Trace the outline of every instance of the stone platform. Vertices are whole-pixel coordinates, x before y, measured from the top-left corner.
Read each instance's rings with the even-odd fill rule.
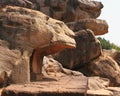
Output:
[[[7,87],[3,89],[1,96],[85,96],[85,95],[87,91],[87,84],[88,82],[87,77],[81,76],[66,76],[64,77],[57,78],[55,79],[45,78],[42,80],[38,82],[39,81],[35,82],[31,82],[26,84],[14,84]]]

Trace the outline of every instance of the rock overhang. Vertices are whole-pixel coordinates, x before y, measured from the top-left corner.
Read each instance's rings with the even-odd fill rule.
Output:
[[[38,11],[33,10],[21,7],[11,6],[6,6],[0,9],[0,39],[4,40],[8,42],[9,42],[11,50],[12,49],[17,49],[21,51],[25,60],[27,60],[28,65],[32,65],[30,69],[32,69],[31,72],[36,74],[36,73],[40,75],[42,71],[42,67],[43,57],[46,55],[52,54],[60,51],[66,48],[75,48],[76,44],[75,40],[74,39],[74,32],[67,27],[64,23],[58,20],[53,19],[46,15]],[[32,60],[30,59],[31,57],[32,59]],[[37,80],[37,77],[36,78]]]
[[[40,12],[25,8],[12,6],[6,6],[0,10],[1,12],[0,17],[1,29],[0,27],[1,33],[0,31],[1,36],[0,37],[3,39],[7,39],[7,41],[11,43],[15,40],[13,45],[14,47],[18,45],[23,47],[21,48],[26,49],[28,47],[32,47],[33,49],[40,48],[48,47],[49,45],[51,46],[55,44],[55,45],[59,45],[59,44],[65,48],[71,48],[75,47],[75,41],[73,37],[74,37],[74,33],[62,22],[51,18],[47,16]],[[8,32],[4,32],[6,34],[3,34],[3,30]],[[3,29],[7,29],[8,27],[9,31]],[[7,37],[8,34],[9,36],[9,38],[5,38]],[[12,36],[10,35],[14,35],[14,37]],[[24,47],[26,47],[26,48],[22,48]]]

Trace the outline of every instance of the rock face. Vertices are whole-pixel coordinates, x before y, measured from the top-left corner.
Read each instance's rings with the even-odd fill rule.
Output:
[[[19,83],[28,82],[30,77],[28,76],[30,76],[29,73],[30,73],[29,70],[29,64],[28,64],[26,59],[25,58],[21,53],[20,51],[16,49],[14,50],[10,50],[7,42],[2,40],[0,40],[0,45],[1,43],[0,48],[0,84],[4,83],[3,85],[5,86],[6,84],[11,83]]]
[[[18,48],[22,50],[28,50],[28,51],[32,49],[41,48],[49,46],[51,43],[51,46],[56,44],[57,46],[57,42],[58,40],[59,44],[63,45],[62,47],[66,46],[67,45],[70,47],[75,47],[75,42],[73,38],[70,38],[74,36],[74,33],[69,29],[68,28],[63,22],[56,20],[53,19],[37,11],[32,10],[24,8],[18,7],[7,6],[7,7],[1,9],[0,12],[1,12],[0,17],[1,18],[0,21],[0,38],[8,41],[9,43],[10,41],[10,47],[13,48]],[[43,39],[44,36],[49,37]],[[69,42],[66,41],[68,40]]]
[[[120,67],[120,52],[114,51],[113,55],[111,52],[110,54],[112,55],[110,55],[118,64]]]
[[[119,66],[120,66],[120,52],[114,49],[109,50],[105,50],[104,48],[103,53],[103,54],[107,55],[111,57],[112,57],[112,59],[116,61]]]
[[[70,70],[63,67],[62,64],[50,57],[46,57],[46,55],[43,60],[43,71],[41,72],[45,72],[48,76],[54,76],[57,77],[70,75],[69,76],[73,75],[71,76],[85,76],[83,74],[77,71]]]
[[[82,66],[86,63],[90,62],[91,60],[96,58],[100,56],[101,54],[101,48],[100,43],[94,36],[93,32],[90,30],[82,30],[75,33],[75,39],[77,44],[75,49],[66,49],[55,55],[55,59],[62,63],[64,65],[62,66],[72,69],[77,68],[81,68],[79,67]]]
[[[61,21],[67,22],[76,21],[81,19],[92,18],[96,18],[100,15],[101,11],[102,7],[103,9],[103,4],[102,6],[101,2],[85,0],[86,1],[82,0],[0,0],[1,4],[0,2],[0,7],[4,7],[2,6],[8,5],[24,7],[36,10],[41,11],[47,15],[48,15],[56,19],[63,20]]]
[[[85,29],[83,30],[89,29],[93,31],[95,35],[102,35],[107,33],[108,31],[108,25],[105,20],[95,19],[83,19],[76,22],[73,22],[67,23],[67,26],[72,30],[75,32],[81,30],[82,30]]]
[[[114,57],[115,52],[116,53],[120,53],[116,51],[118,50],[113,49],[109,50],[103,49],[103,54],[107,56]]]
[[[88,0],[0,0],[0,84],[3,83],[4,85],[9,78],[15,83],[23,83],[28,82],[33,79],[37,80],[41,79],[41,74],[43,74],[47,77],[54,77],[54,80],[61,80],[65,81],[65,80],[70,78],[69,76],[76,77],[82,76],[83,77],[82,73],[70,70],[70,69],[77,69],[89,76],[100,76],[98,77],[89,77],[88,92],[87,90],[88,96],[100,95],[113,96],[118,96],[119,92],[114,89],[115,92],[111,91],[112,89],[106,87],[110,86],[120,86],[120,68],[118,64],[120,63],[119,57],[119,53],[113,52],[107,54],[102,52],[100,43],[95,37],[95,35],[102,35],[108,32],[108,26],[105,20],[96,19],[100,14],[103,6],[100,2]],[[46,57],[43,56],[55,53],[60,51],[61,51],[53,56],[56,60],[52,58]],[[76,79],[72,78],[74,80],[70,84],[75,83],[76,87]],[[75,49],[65,49],[65,48],[74,48],[76,43],[77,45]],[[57,88],[55,87],[57,93],[59,89],[57,84]],[[31,95],[35,95],[36,90],[35,90]],[[48,88],[48,86],[42,89],[41,94],[44,89]],[[85,83],[78,83],[81,84],[87,84],[86,80]],[[9,93],[4,91],[5,95]],[[21,91],[24,90],[22,85]],[[40,92],[41,89],[36,88]],[[63,87],[66,84],[62,83]],[[71,88],[76,89],[74,87],[70,86]],[[67,25],[67,26],[63,23],[64,21]],[[67,67],[63,69],[62,65],[65,67]],[[27,88],[30,87],[28,83]],[[18,95],[19,94],[19,90],[18,93],[14,93]],[[57,18],[59,20],[53,20]],[[38,86],[36,87],[41,87],[42,85]],[[71,68],[67,70],[66,68]],[[52,86],[56,84],[51,84]],[[75,40],[72,38],[75,37]],[[14,90],[17,88],[13,88]],[[28,94],[30,95],[28,90]],[[42,14],[45,13],[46,15]],[[62,77],[67,76],[64,78]],[[48,83],[45,84],[49,85]]]
[[[93,74],[91,75],[96,75],[108,78],[110,79],[110,85],[113,86],[117,86],[115,85],[119,86],[120,84],[120,68],[118,64],[117,65],[117,61],[116,63],[110,56],[100,56],[100,57],[92,62],[91,63],[89,66],[89,67]]]
[[[30,57],[31,57],[32,69],[31,67],[33,73],[37,73],[41,74],[41,72],[43,56],[57,52],[64,49],[65,48],[74,48],[76,44],[74,39],[73,38],[74,34],[63,22],[56,20],[53,19],[47,16],[40,12],[29,9],[18,7],[7,6],[0,9],[0,39],[7,41],[10,45],[10,49],[16,49],[20,50],[21,53],[25,60],[27,65],[29,65],[30,61]],[[23,73],[24,75],[24,70]]]

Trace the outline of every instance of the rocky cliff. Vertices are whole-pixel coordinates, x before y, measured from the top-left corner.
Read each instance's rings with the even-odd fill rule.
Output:
[[[0,37],[1,41],[0,42],[0,83],[3,84],[10,81],[10,83],[27,82],[34,79],[37,80],[41,79],[41,74],[48,76],[59,76],[68,75],[83,76],[83,74],[88,77],[88,92],[89,96],[95,96],[93,95],[104,96],[102,95],[109,96],[119,96],[120,90],[113,88],[116,86],[120,86],[120,71],[119,52],[107,52],[102,50],[99,40],[95,36],[106,34],[108,31],[108,23],[104,20],[97,19],[101,13],[103,6],[101,2],[85,0],[0,0]],[[49,55],[55,53],[55,54],[44,58],[44,56]],[[73,49],[64,49],[66,48],[75,48]]]

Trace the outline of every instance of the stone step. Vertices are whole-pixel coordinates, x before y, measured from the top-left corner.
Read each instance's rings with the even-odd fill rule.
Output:
[[[14,84],[9,86],[4,89],[3,88],[2,95],[0,96],[85,96],[87,89],[88,84],[87,86],[88,81],[86,77],[82,76],[64,76],[66,77],[62,77],[55,79],[44,78],[44,79],[38,82],[33,82],[25,84]]]

